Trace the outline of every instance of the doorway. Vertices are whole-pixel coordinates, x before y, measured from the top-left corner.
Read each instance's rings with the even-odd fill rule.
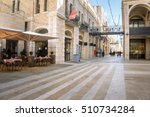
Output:
[[[71,60],[70,55],[71,57],[71,39],[67,38],[65,38],[65,61],[70,61]]]
[[[130,59],[145,59],[145,39],[130,39]]]
[[[6,53],[8,56],[8,58],[14,57],[13,58],[17,56],[18,48],[18,41],[16,40],[6,40]]]

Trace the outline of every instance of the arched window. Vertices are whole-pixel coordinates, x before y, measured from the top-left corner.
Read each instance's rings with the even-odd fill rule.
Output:
[[[37,29],[35,32],[42,34],[44,34],[48,33],[48,30],[44,28],[42,29]]]
[[[140,27],[144,27],[145,26],[145,22],[144,22],[143,18],[142,18],[139,16],[135,16],[131,18],[130,19],[130,27],[135,28]]]
[[[65,31],[65,35],[71,37],[72,37],[72,35],[70,31]]]

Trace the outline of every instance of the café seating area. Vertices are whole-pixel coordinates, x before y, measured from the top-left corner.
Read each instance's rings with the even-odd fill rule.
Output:
[[[52,63],[53,59],[52,61],[51,57],[46,57],[48,56],[42,57],[34,57],[33,55],[31,60],[30,58],[32,57],[28,56],[30,57],[23,56],[25,57],[18,57],[7,59],[0,59],[0,71],[17,71],[21,70],[25,67],[29,67],[42,66],[46,66]],[[30,65],[31,64],[33,65]]]

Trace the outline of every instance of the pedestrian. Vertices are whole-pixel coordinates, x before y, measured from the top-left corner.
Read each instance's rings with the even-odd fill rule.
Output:
[[[97,52],[95,48],[94,53],[94,57],[98,56],[97,55]]]
[[[104,50],[102,53],[102,57],[106,56],[105,55]]]

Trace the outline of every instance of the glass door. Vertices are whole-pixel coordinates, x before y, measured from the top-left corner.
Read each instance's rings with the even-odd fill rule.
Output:
[[[71,47],[71,39],[65,38],[65,61],[70,61]]]
[[[145,59],[145,39],[131,39],[130,42],[130,59]]]

